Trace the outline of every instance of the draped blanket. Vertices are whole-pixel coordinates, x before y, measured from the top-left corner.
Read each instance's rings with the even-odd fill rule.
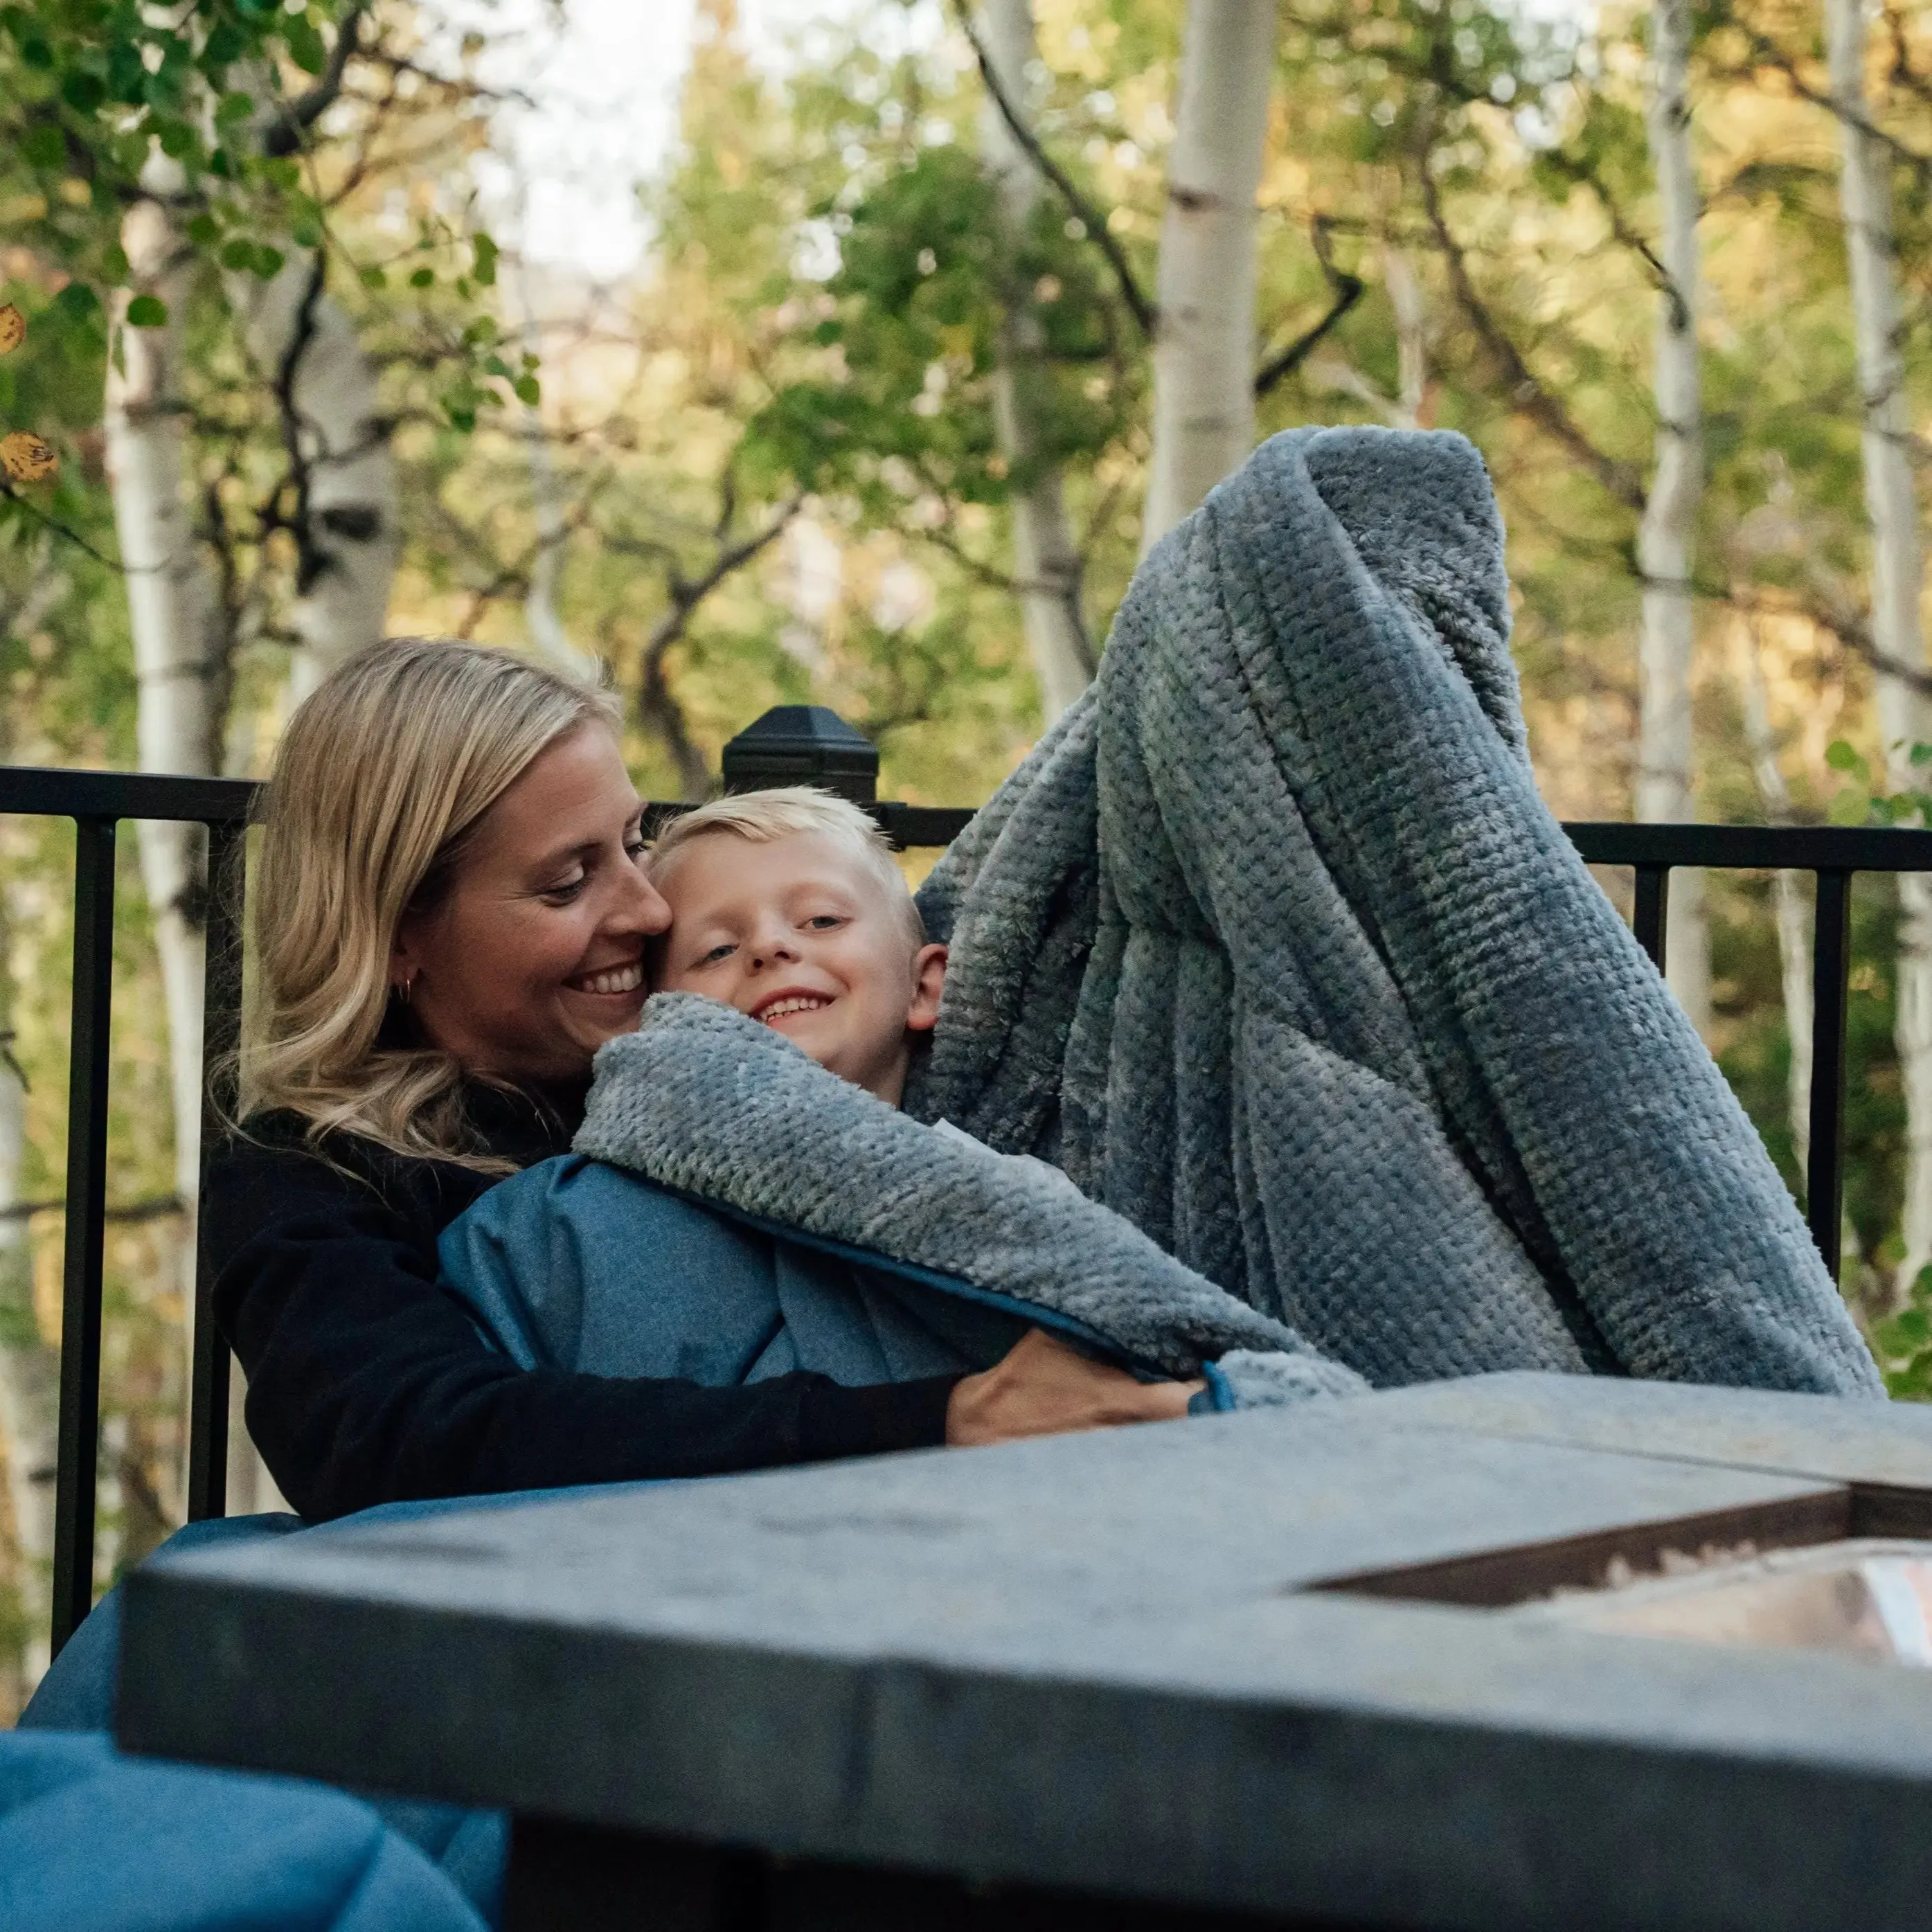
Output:
[[[1187,1377],[1216,1362],[1214,1393],[1228,1406],[1358,1391],[1360,1378],[1305,1346],[1292,1330],[1191,1270],[1042,1161],[1000,1154],[963,1134],[925,1126],[823,1068],[779,1034],[720,1004],[688,994],[651,999],[640,1030],[603,1048],[578,1152],[816,1243],[900,1263],[897,1291],[946,1321],[935,1302],[977,1291],[1010,1309],[1039,1310],[1057,1326],[1146,1371]],[[907,1378],[922,1368],[876,1297],[827,1300],[822,1286],[806,1328],[802,1307],[735,1307],[722,1292],[689,1304],[659,1264],[672,1227],[661,1199],[598,1191],[573,1204],[582,1181],[567,1162],[528,1172],[494,1188],[443,1237],[445,1273],[500,1340],[520,1327],[535,1338],[528,1360],[608,1373],[634,1372],[693,1327],[761,1340],[773,1314],[792,1328],[785,1362],[860,1381],[844,1367],[884,1351],[908,1360]],[[922,1372],[991,1366],[1020,1332],[1006,1324],[964,1332],[948,1321],[959,1359],[925,1362]],[[599,1351],[560,1350],[552,1337],[606,1336]],[[530,1241],[531,1222],[570,1226],[566,1240]],[[542,1264],[518,1265],[520,1249]],[[842,1318],[849,1337],[826,1333]]]
[[[733,1208],[1057,1306],[1170,1368],[1227,1349],[1269,1351],[1285,1395],[1468,1373],[1530,1367],[1875,1395],[1878,1378],[1786,1190],[1706,1050],[1537,795],[1510,661],[1501,528],[1480,457],[1455,435],[1303,430],[1274,438],[1150,554],[1120,611],[1098,680],[943,858],[920,897],[930,932],[953,947],[940,1024],[897,1115],[738,1015],[687,998],[653,1000],[640,1033],[604,1048],[579,1150]],[[945,1120],[1003,1153],[1052,1163],[1001,1162],[920,1124]]]

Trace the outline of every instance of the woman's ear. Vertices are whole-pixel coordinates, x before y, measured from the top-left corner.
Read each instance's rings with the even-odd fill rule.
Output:
[[[411,988],[422,967],[412,920],[406,916],[400,923],[390,951],[388,976],[392,989],[401,993]]]
[[[941,944],[927,944],[919,950],[914,959],[914,994],[906,1019],[906,1027],[911,1031],[930,1031],[934,1028],[938,1016],[948,958],[948,948]]]

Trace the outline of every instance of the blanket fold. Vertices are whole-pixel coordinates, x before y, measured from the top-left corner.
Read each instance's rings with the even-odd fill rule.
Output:
[[[1780,1388],[1877,1394],[1877,1376],[1786,1190],[1708,1052],[1537,795],[1510,660],[1501,526],[1479,455],[1454,434],[1306,429],[1274,438],[1142,564],[1116,621],[1097,680],[944,857],[920,896],[930,933],[956,948],[937,1034],[907,1100],[923,1119],[948,1118],[1006,1151],[1039,1154],[1198,1270],[1380,1385],[1506,1368],[1584,1370]]]
[[[1002,1156],[964,1134],[925,1126],[821,1067],[779,1034],[722,1004],[692,994],[663,994],[649,1001],[640,1030],[603,1047],[577,1152],[767,1223],[885,1257],[1067,1319],[1147,1370],[1190,1377],[1214,1360],[1232,1400],[1252,1405],[1358,1392],[1365,1385],[1352,1372],[1307,1348],[1298,1335],[1178,1262],[1128,1222],[1085,1197],[1056,1168],[1033,1158]]]

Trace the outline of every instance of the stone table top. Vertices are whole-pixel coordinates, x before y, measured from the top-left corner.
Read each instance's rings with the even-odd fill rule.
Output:
[[[1462,1604],[1358,1594],[1338,1581],[1690,1517],[1734,1534],[1738,1511],[1844,1531],[1862,1508],[1932,1508],[1932,1412],[1880,1403],[1516,1374],[1328,1402],[965,1452],[934,1451],[696,1483],[625,1486],[342,1528],[153,1562],[130,1579],[120,1729],[129,1748],[811,1857],[1228,1908],[1445,1928],[1804,1928],[1922,1924],[1932,1901],[1932,1673],[1817,1653],[1748,1651],[1545,1625]]]

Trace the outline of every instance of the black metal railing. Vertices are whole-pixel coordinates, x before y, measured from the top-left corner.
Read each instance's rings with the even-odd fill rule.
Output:
[[[0,766],[0,814],[71,819],[76,834],[62,1303],[51,1605],[52,1650],[56,1654],[92,1605],[98,1444],[116,858],[118,825],[126,820],[164,820],[201,824],[208,833],[207,970],[204,992],[204,1066],[232,1051],[238,1036],[240,1000],[241,848],[256,788],[241,781]],[[187,1512],[191,1520],[224,1513],[229,1358],[212,1316],[209,1273],[198,1256],[192,1324]],[[204,1098],[203,1162],[217,1138],[212,1100]]]
[[[258,788],[236,780],[0,766],[0,814],[72,819],[76,829],[63,1294],[52,1606],[52,1647],[56,1654],[92,1606],[94,1586],[113,932],[116,832],[122,821],[161,820],[201,825],[209,836],[204,1076],[231,1054],[238,1040],[241,995],[244,840]],[[1564,828],[1587,861],[1634,868],[1636,937],[1661,964],[1670,871],[1678,867],[1807,871],[1816,876],[1814,1051],[1808,1190],[1811,1232],[1834,1274],[1838,1263],[1842,1178],[1850,884],[1856,872],[1932,872],[1932,831],[1580,823]],[[942,847],[958,834],[973,814],[876,800],[877,750],[830,711],[794,706],[768,713],[726,748],[725,780],[734,790],[778,783],[815,782],[862,802],[901,848]],[[211,1269],[198,1253],[192,1318],[186,1516],[192,1521],[224,1514],[230,1360],[212,1316]],[[212,1080],[204,1077],[203,1166],[220,1133]],[[650,807],[654,824],[687,807],[667,802]]]

